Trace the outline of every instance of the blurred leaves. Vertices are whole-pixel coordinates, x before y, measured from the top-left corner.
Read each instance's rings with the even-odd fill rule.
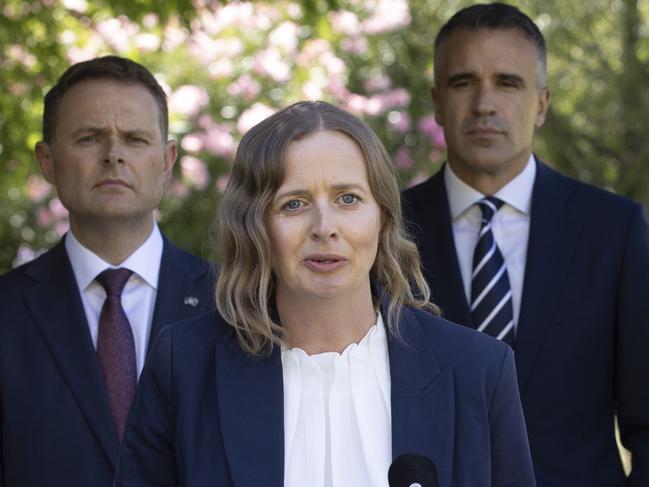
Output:
[[[66,229],[66,214],[51,187],[42,180],[33,156],[33,144],[40,139],[42,96],[69,64],[96,56],[113,53],[132,58],[150,68],[169,93],[171,131],[181,148],[174,178],[158,215],[162,229],[180,245],[201,256],[210,252],[209,226],[223,189],[238,139],[253,124],[274,111],[300,99],[326,99],[364,118],[377,132],[393,156],[404,186],[420,180],[438,168],[444,157],[444,139],[432,116],[431,96],[433,39],[440,25],[458,9],[472,2],[457,0],[304,0],[300,2],[193,0],[6,0],[0,4],[0,64],[3,88],[0,94],[0,225],[0,273],[50,247]],[[550,113],[536,140],[536,150],[544,160],[582,179],[649,203],[649,142],[642,132],[649,107],[649,0],[594,0],[588,3],[522,0],[517,4],[542,26],[549,48],[549,85],[553,94]]]

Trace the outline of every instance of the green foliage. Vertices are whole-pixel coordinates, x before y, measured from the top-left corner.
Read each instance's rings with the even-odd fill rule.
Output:
[[[404,186],[420,180],[436,170],[444,158],[444,142],[431,115],[432,58],[434,37],[440,25],[469,1],[391,0],[304,0],[300,2],[231,2],[220,0],[5,0],[0,6],[0,64],[3,88],[0,94],[0,236],[0,273],[52,245],[66,229],[66,218],[53,190],[43,181],[33,155],[33,145],[40,139],[42,96],[71,62],[109,53],[130,57],[150,68],[170,93],[171,131],[181,148],[174,178],[159,213],[160,226],[175,242],[199,255],[210,255],[209,226],[224,187],[236,144],[251,124],[273,111],[299,99],[320,98],[336,103],[364,118],[379,134],[398,166]],[[594,0],[588,3],[522,0],[516,4],[538,22],[547,38],[549,55],[549,85],[553,95],[547,122],[537,135],[536,150],[543,159],[574,176],[649,203],[649,143],[642,132],[649,105],[649,0]]]

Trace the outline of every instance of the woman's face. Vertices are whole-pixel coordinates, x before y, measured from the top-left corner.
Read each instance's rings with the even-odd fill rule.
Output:
[[[365,159],[358,145],[346,135],[336,131],[320,131],[288,145],[285,161],[284,180],[275,195],[268,212],[267,223],[271,241],[272,265],[276,280],[276,291],[286,300],[341,297],[354,299],[370,292],[369,274],[376,258],[381,224],[381,211],[371,192],[368,179]]]

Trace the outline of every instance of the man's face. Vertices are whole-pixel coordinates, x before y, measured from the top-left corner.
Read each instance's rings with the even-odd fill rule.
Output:
[[[523,169],[531,153],[534,128],[542,126],[549,101],[549,92],[537,86],[538,55],[535,44],[519,29],[494,30],[461,30],[454,31],[441,45],[436,62],[436,86],[432,91],[436,120],[443,127],[448,148],[448,161],[455,173],[471,186],[478,179],[487,177],[499,182],[498,186],[504,185]]]
[[[83,81],[69,89],[60,100],[56,128],[51,143],[40,142],[36,149],[36,154],[46,179],[56,187],[60,200],[69,211],[71,226],[103,224],[113,222],[128,223],[132,225],[152,225],[154,212],[161,200],[165,184],[169,180],[176,157],[175,143],[163,141],[159,123],[159,109],[154,98],[145,87],[137,84],[102,79]]]

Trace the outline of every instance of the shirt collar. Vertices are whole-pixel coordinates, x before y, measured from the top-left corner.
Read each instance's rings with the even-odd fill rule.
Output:
[[[163,245],[163,239],[157,224],[154,224],[152,232],[145,242],[120,264],[113,266],[85,247],[76,239],[71,230],[67,234],[65,238],[65,245],[79,289],[83,291],[91,284],[98,274],[109,268],[123,267],[132,271],[149,284],[152,288],[157,289]]]
[[[494,195],[502,200],[507,204],[522,213],[528,215],[530,214],[532,193],[536,174],[536,167],[534,155],[532,154],[523,170],[503,187]],[[446,162],[444,170],[444,181],[446,186],[452,220],[455,220],[478,201],[486,196],[461,180],[451,169],[450,165]]]

